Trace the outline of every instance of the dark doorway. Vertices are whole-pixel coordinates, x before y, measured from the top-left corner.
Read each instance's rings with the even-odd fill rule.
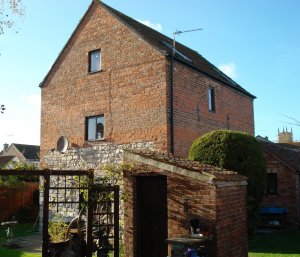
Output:
[[[151,176],[149,177],[137,177],[137,248],[138,257],[163,257],[167,256],[167,244],[165,241],[167,238],[167,179],[163,176]]]

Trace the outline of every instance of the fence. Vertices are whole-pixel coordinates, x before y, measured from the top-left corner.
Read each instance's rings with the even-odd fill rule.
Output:
[[[17,213],[20,209],[25,208],[29,206],[34,204],[34,194],[38,189],[38,183],[30,182],[20,182],[13,186],[1,186],[0,189],[0,222],[1,222],[9,218],[13,215]]]

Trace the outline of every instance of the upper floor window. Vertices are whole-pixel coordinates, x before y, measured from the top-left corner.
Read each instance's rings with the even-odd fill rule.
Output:
[[[267,182],[266,193],[269,195],[277,195],[278,191],[277,190],[277,173],[267,173]]]
[[[208,105],[209,111],[214,112],[215,110],[215,95],[214,88],[210,87],[208,90]]]
[[[100,50],[95,50],[90,52],[89,53],[89,72],[96,72],[101,70],[101,55]]]
[[[95,116],[87,117],[86,120],[86,140],[91,141],[104,139],[104,115],[98,115],[100,116]]]

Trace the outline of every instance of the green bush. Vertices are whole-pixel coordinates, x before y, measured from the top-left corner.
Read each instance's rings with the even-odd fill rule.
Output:
[[[263,196],[265,191],[266,181],[266,164],[260,143],[252,136],[241,132],[226,130],[216,130],[202,136],[195,140],[190,149],[189,154],[189,159],[194,160],[229,170],[235,171],[242,175],[248,177],[247,198],[248,226],[250,234],[255,226],[256,220],[256,215]]]
[[[14,186],[19,184],[19,182],[39,182],[39,176],[29,175],[25,174],[27,175],[14,175],[4,176],[0,176],[0,187],[1,185],[6,186]],[[37,167],[34,166],[30,164],[20,162],[16,162],[12,161],[12,162],[7,163],[4,167],[0,168],[0,170],[37,170]]]

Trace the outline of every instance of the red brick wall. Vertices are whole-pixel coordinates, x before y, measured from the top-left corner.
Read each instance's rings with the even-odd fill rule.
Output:
[[[295,222],[299,221],[299,216],[298,209],[299,203],[297,199],[299,199],[299,188],[297,188],[297,184],[298,176],[291,170],[278,161],[269,154],[265,153],[265,156],[267,163],[268,172],[277,172],[277,189],[278,195],[265,195],[263,199],[262,206],[274,206],[279,207],[286,208],[288,213],[287,214],[287,218]]]
[[[254,135],[254,123],[253,100],[246,96],[195,71],[181,64],[174,62],[174,73],[173,77],[174,83],[174,119],[175,141],[175,154],[183,157],[187,157],[190,146],[197,137],[213,130],[220,129],[227,129],[244,131]],[[208,88],[213,86],[215,94],[215,112],[210,112],[208,108]],[[228,114],[229,122],[227,118]]]
[[[169,61],[162,55],[100,6],[94,3],[79,27],[72,36],[42,86],[41,141],[41,160],[47,151],[56,147],[57,139],[62,135],[67,136],[71,144],[81,147],[87,144],[84,139],[85,133],[85,117],[94,115],[105,114],[105,141],[120,144],[145,141],[154,142],[158,151],[167,151],[170,142],[167,112],[169,114],[167,97],[169,93],[170,79]],[[254,134],[252,100],[182,65],[175,63],[174,68],[174,106],[175,154],[186,157],[191,144],[198,136],[215,129],[227,128],[227,113],[230,118],[230,129],[242,130]],[[93,74],[88,74],[88,52],[96,49],[101,49],[101,72]],[[215,87],[216,105],[216,112],[212,113],[208,111],[207,91],[209,86]],[[200,121],[197,115],[197,104],[200,111]]]
[[[167,132],[166,121],[166,96],[165,57],[151,47],[139,37],[101,7],[96,8],[97,4],[93,4],[90,11],[83,21],[80,27],[74,34],[59,58],[48,78],[42,88],[41,150],[42,158],[46,151],[56,147],[56,143],[59,136],[63,135],[67,136],[70,142],[81,147],[85,144],[84,138],[85,132],[85,117],[104,113],[105,119],[105,139],[119,144],[142,141],[155,141],[159,150],[166,150]],[[88,52],[97,49],[101,49],[101,55],[102,71],[94,74],[88,74]]]
[[[125,257],[132,257],[136,256],[136,196],[136,180],[135,175],[155,175],[159,174],[167,176],[167,180],[168,238],[172,238],[184,236],[190,234],[190,230],[189,219],[197,217],[206,228],[202,233],[213,236],[213,240],[208,242],[209,256],[226,257],[238,256],[243,257],[247,256],[248,251],[246,209],[246,186],[229,186],[219,187],[172,173],[163,172],[162,170],[141,168],[136,174],[126,174],[124,181],[124,190],[126,193],[127,199],[124,206],[125,213],[124,214],[125,229],[124,233]]]
[[[216,221],[216,229],[217,233],[216,238],[216,244],[217,256],[231,257],[234,256],[248,256],[248,243],[247,224],[246,201],[246,186],[230,186],[228,187],[218,187],[216,194],[217,214]]]
[[[27,207],[33,204],[33,192],[38,189],[38,183],[31,183],[27,182],[25,183],[21,183],[18,185],[14,187],[8,187],[4,186],[0,188],[0,222],[4,221],[12,215],[15,215],[21,208],[26,207]]]

